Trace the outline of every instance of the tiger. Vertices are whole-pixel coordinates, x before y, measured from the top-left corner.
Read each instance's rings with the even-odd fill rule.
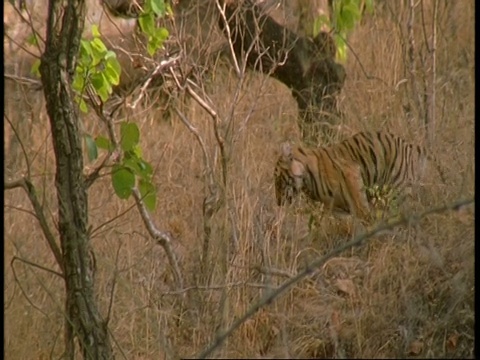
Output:
[[[274,174],[276,199],[279,206],[292,203],[294,197],[303,192],[311,199],[322,203],[333,212],[348,213],[364,219],[372,219],[371,205],[374,195],[369,189],[391,189],[399,193],[411,187],[414,183],[422,178],[425,172],[427,160],[437,161],[425,151],[424,147],[411,144],[402,138],[385,131],[360,132],[338,143],[326,147],[310,148],[299,145],[293,147],[288,143],[283,143],[281,147],[281,153],[276,164]],[[440,167],[435,163],[440,176],[444,183],[444,174]]]

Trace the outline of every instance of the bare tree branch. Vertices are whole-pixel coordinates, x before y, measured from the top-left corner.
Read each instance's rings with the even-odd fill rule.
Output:
[[[4,72],[4,78],[7,79],[11,80],[23,85],[28,85],[34,87],[35,85],[35,90],[41,90],[42,86],[43,86],[41,82],[41,81],[34,79],[7,73],[6,75]]]
[[[410,84],[412,91],[412,96],[418,113],[422,116],[424,115],[424,110],[423,105],[420,99],[420,95],[418,91],[417,82],[416,72],[415,57],[415,42],[414,29],[415,7],[415,0],[409,0],[409,15],[407,23],[408,35],[408,71],[410,75]]]
[[[432,32],[432,36],[431,45],[426,39],[425,42],[429,53],[430,67],[430,82],[426,76],[426,84],[427,88],[426,95],[426,106],[427,112],[425,120],[427,140],[430,146],[433,144],[436,127],[436,105],[435,107],[436,99],[436,57],[437,33],[438,1],[434,0],[433,7]],[[422,21],[423,19],[423,2],[422,0]],[[424,34],[426,33],[425,25],[423,22]]]
[[[166,232],[160,230],[156,227],[147,210],[143,202],[142,197],[138,189],[135,187],[132,191],[136,203],[142,218],[147,229],[151,237],[159,244],[163,247],[166,253],[173,271],[173,272],[178,290],[183,288],[183,278],[179,266],[177,257],[172,247],[173,240],[171,236]]]
[[[4,182],[4,190],[7,190],[21,187],[20,188],[24,189],[28,196],[33,208],[47,242],[54,256],[56,261],[63,273],[64,271],[64,266],[62,254],[54,236],[49,226],[41,205],[37,197],[35,188],[29,179],[22,178],[17,180],[9,182]]]
[[[16,261],[17,260],[28,265],[39,269],[57,276],[63,279],[63,274],[43,266],[17,256],[13,256],[11,263],[12,267],[15,260]]]
[[[26,5],[24,8],[28,16],[28,20],[26,19],[20,10],[17,6],[13,6],[14,9],[19,16],[23,22],[29,26],[35,39],[39,53],[43,52],[42,51],[38,40],[41,40],[42,43],[45,44],[45,40],[36,30],[33,26],[33,20],[31,14],[31,12]],[[37,58],[38,56],[33,55]]]
[[[228,37],[228,42],[232,59],[234,63],[234,67],[238,77],[241,77],[242,71],[241,73],[240,69],[235,51],[233,45],[230,27],[226,14],[225,10],[226,8],[226,3],[222,0],[223,6],[220,4],[221,0],[216,0],[215,3],[221,15]]]
[[[218,335],[211,344],[210,344],[195,357],[199,359],[203,359],[212,354],[216,349],[220,347],[227,338],[241,325],[255,314],[259,310],[266,305],[271,304],[275,299],[323,265],[331,258],[338,255],[351,248],[363,245],[371,237],[384,231],[393,229],[398,226],[407,224],[412,225],[416,224],[422,219],[429,215],[442,213],[448,211],[457,210],[464,206],[474,203],[474,198],[458,201],[450,204],[429,209],[419,214],[415,214],[390,223],[380,225],[368,232],[358,236],[343,245],[336,248],[326,255],[316,259],[306,266],[306,268],[295,276],[285,282],[277,288],[264,295],[262,299],[252,306],[225,331]]]

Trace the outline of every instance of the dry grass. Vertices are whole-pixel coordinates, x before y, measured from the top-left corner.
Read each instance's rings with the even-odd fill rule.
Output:
[[[273,169],[279,144],[286,139],[298,140],[297,107],[288,90],[274,80],[248,73],[236,104],[235,100],[238,78],[223,59],[212,68],[206,89],[222,119],[233,120],[234,138],[227,146],[229,153],[226,192],[227,204],[213,216],[209,266],[201,272],[200,262],[203,240],[202,202],[206,192],[202,152],[194,137],[175,116],[164,122],[162,111],[152,108],[129,117],[140,125],[144,155],[154,166],[159,201],[153,217],[158,227],[170,231],[175,238],[187,289],[181,294],[175,293],[172,274],[163,250],[150,240],[132,201],[121,201],[115,197],[108,175],[96,182],[89,191],[92,241],[97,261],[96,289],[101,311],[106,314],[112,301],[110,327],[118,359],[151,359],[194,356],[270,289],[285,281],[285,277],[259,272],[259,266],[294,274],[308,262],[345,242],[350,233],[338,219],[317,219],[308,226],[313,209],[276,208],[273,185]],[[474,357],[474,214],[467,211],[430,216],[414,227],[404,227],[372,239],[366,246],[343,253],[248,320],[214,353],[216,357],[284,358],[309,357],[438,357],[451,358]],[[5,354],[7,359],[59,358],[63,347],[63,284],[57,276],[18,261],[9,266],[15,256],[55,270],[54,262],[25,195],[19,190],[5,192],[5,276],[4,280]],[[432,151],[445,169],[449,184],[443,185],[432,172],[417,210],[474,195],[474,86],[473,1],[459,0],[439,10],[437,101],[437,131]],[[341,107],[346,115],[342,128],[347,135],[359,130],[385,127],[412,140],[421,141],[420,121],[404,113],[411,95],[403,79],[407,77],[402,49],[407,30],[398,26],[399,19],[405,19],[406,11],[399,6],[392,15],[387,8],[365,20],[349,39],[367,74],[383,80],[368,80],[352,53],[346,65],[348,77],[342,93]],[[30,96],[36,103],[27,147],[32,163],[35,185],[53,224],[56,218],[56,198],[53,186],[54,162],[46,118],[40,101]],[[210,117],[192,100],[181,107],[204,138],[220,180],[220,162]],[[14,120],[21,116],[13,98],[7,98],[5,113]],[[95,120],[84,121],[87,132],[99,133]],[[23,161],[10,171],[14,178],[26,170]],[[422,43],[420,27],[416,28],[418,45]],[[5,125],[6,135],[12,131]]]

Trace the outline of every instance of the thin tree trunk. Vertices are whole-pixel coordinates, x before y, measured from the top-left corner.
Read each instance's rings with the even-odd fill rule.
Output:
[[[433,14],[432,35],[432,39],[431,43],[429,47],[431,68],[431,78],[429,86],[430,88],[427,92],[427,111],[426,124],[427,140],[429,145],[433,145],[434,137],[436,130],[436,114],[435,110],[436,96],[436,54],[437,32],[437,24],[438,2],[434,0],[433,5]]]
[[[84,359],[111,359],[113,355],[106,324],[102,319],[94,298],[93,264],[90,255],[89,235],[87,230],[88,220],[88,204],[87,189],[83,173],[83,159],[78,115],[71,91],[71,84],[85,17],[85,0],[50,0],[48,5],[47,38],[40,68],[52,134],[53,144],[56,161],[56,185],[58,205],[58,223],[65,272],[66,298],[65,359],[75,359],[75,339],[77,337]]]
[[[416,53],[414,30],[415,6],[415,0],[409,0],[409,14],[407,23],[408,35],[408,71],[410,75],[410,84],[412,93],[412,97],[415,105],[416,111],[416,116],[422,116],[425,114],[423,106],[418,89],[417,79],[416,72],[416,64],[415,51]],[[415,124],[418,126],[419,124]]]

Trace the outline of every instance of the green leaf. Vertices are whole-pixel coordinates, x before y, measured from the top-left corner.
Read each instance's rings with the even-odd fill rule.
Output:
[[[105,55],[104,59],[105,59],[107,66],[110,67],[120,76],[122,68],[117,58],[117,57],[116,53],[112,51],[108,51]]]
[[[74,79],[72,83],[72,88],[78,92],[82,92],[84,88],[85,83],[84,82],[84,78],[83,69],[79,66],[78,65],[75,74]]]
[[[103,102],[107,101],[112,91],[112,88],[110,84],[103,73],[96,73],[92,75],[90,80],[92,85]]]
[[[337,55],[336,57],[339,62],[344,63],[345,63],[347,55],[347,46],[342,36],[335,34],[337,35],[334,35],[336,46],[337,44]]]
[[[111,82],[110,82],[105,73],[104,71],[101,75],[103,79],[103,83],[105,90],[107,93],[107,99],[112,92],[113,91]]]
[[[142,159],[141,158],[139,163],[140,167],[140,174],[139,174],[144,180],[148,180],[150,179],[152,174],[153,174],[153,168],[150,163],[149,163]]]
[[[98,38],[96,38],[91,41],[92,49],[93,50],[95,50],[102,54],[105,54],[108,50],[102,40]]]
[[[91,48],[92,50],[90,55],[91,55],[93,62],[92,61],[92,66],[96,66],[101,63],[104,59],[105,55],[108,51],[108,50],[100,38],[96,38],[91,41]]]
[[[123,122],[120,129],[121,139],[121,146],[123,151],[129,151],[133,149],[135,145],[139,144],[140,133],[138,127],[135,123],[129,123]]]
[[[134,154],[137,158],[141,159],[143,156],[142,150],[140,146],[136,145],[137,146],[134,146],[132,150]]]
[[[151,38],[150,37],[147,46],[147,51],[150,56],[153,56],[157,50],[158,49],[155,43],[155,41],[151,40]]]
[[[145,13],[140,16],[138,20],[142,31],[146,34],[148,35],[152,35],[154,33],[155,29],[155,24],[154,17],[152,13]]]
[[[342,7],[340,15],[342,19],[342,23],[345,29],[349,30],[353,28],[360,17],[360,13],[358,8],[359,7],[354,4],[347,4]],[[340,31],[344,29],[339,29]]]
[[[93,74],[90,79],[92,85],[97,91],[103,87],[104,79],[99,72],[95,74]]]
[[[88,107],[86,103],[83,98],[79,97],[78,96],[78,101],[80,110],[84,113],[88,113]]]
[[[365,12],[369,13],[369,14],[373,13],[374,7],[374,1],[372,0],[365,0]]]
[[[36,35],[35,34],[31,34],[26,40],[29,45],[33,45],[37,46],[38,44],[38,40]]]
[[[166,15],[173,15],[173,11],[170,5],[170,4],[167,3],[166,6]]]
[[[124,167],[119,165],[115,165],[113,169],[112,176],[112,184],[115,192],[119,198],[123,199],[127,199],[131,194],[133,188],[135,184],[135,176],[130,169]]]
[[[156,29],[155,36],[156,38],[162,42],[162,46],[163,44],[163,43],[169,36],[169,31],[165,28],[164,27]]]
[[[85,137],[87,152],[89,161],[94,161],[98,156],[97,146],[94,140],[91,136],[87,134]]]
[[[97,24],[93,24],[91,28],[92,35],[95,37],[100,37],[101,35]]]
[[[88,67],[90,64],[92,60],[92,48],[90,42],[82,39],[80,45],[80,62],[83,66]]]
[[[313,229],[314,219],[313,215],[311,214],[310,214],[308,222],[308,229],[311,230]]]
[[[124,165],[129,168],[138,176],[145,180],[150,180],[153,173],[153,168],[150,164],[140,157],[137,156],[135,151],[128,151],[124,153]],[[137,145],[135,148],[139,148]]]
[[[32,65],[30,72],[35,76],[40,77],[41,77],[41,75],[39,69],[41,62],[41,60],[40,59],[36,59]]]
[[[166,5],[164,0],[150,0],[151,7],[153,11],[157,16],[162,17],[165,15],[167,8],[166,10]]]
[[[139,181],[139,190],[145,205],[149,211],[154,211],[156,206],[156,190],[154,185],[149,181],[145,181],[141,179]]]
[[[140,175],[142,168],[141,170],[140,163],[140,159],[136,158],[125,158],[123,164],[124,166],[129,169],[136,175]]]
[[[105,53],[104,58],[105,60],[116,59],[117,57],[115,52],[111,50],[109,50]]]
[[[323,25],[330,27],[330,20],[328,16],[324,14],[321,15],[320,15],[314,20],[313,29],[313,37],[316,37],[320,32]]]
[[[107,79],[110,83],[114,85],[118,85],[120,81],[120,70],[118,62],[114,59],[110,59],[106,64],[105,71],[105,75]]]
[[[105,137],[100,135],[95,139],[95,142],[98,148],[104,149],[109,151],[113,150],[113,147],[110,141],[110,140]]]

